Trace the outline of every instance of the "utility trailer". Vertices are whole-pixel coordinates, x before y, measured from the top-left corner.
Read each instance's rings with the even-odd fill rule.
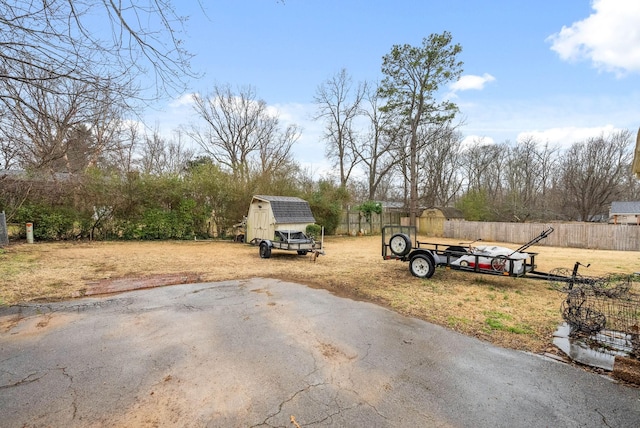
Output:
[[[316,257],[321,254],[324,254],[322,242],[317,242],[311,237],[300,231],[284,230],[276,230],[274,236],[273,240],[264,239],[260,240],[256,239],[252,241],[259,246],[259,254],[261,258],[271,258],[272,249],[276,249],[288,251],[296,251],[298,255],[306,255],[311,252]]]
[[[448,268],[461,271],[495,275],[520,277],[525,276],[543,279],[570,280],[560,276],[536,271],[535,258],[538,253],[524,252],[527,248],[545,238],[553,232],[553,228],[549,228],[516,250],[497,246],[474,246],[480,239],[467,244],[453,245],[418,241],[415,226],[405,226],[387,225],[382,228],[382,256],[384,260],[394,259],[409,262],[409,269],[412,274],[420,278],[430,278],[435,272],[436,267],[442,266]]]
[[[574,360],[592,365],[594,361],[603,361],[602,355],[614,356],[616,365],[619,357],[627,359],[640,358],[640,334],[638,328],[640,317],[640,296],[631,288],[640,273],[628,274],[615,273],[599,277],[582,276],[578,272],[579,266],[590,267],[579,262],[575,263],[573,269],[556,268],[547,273],[537,271],[535,263],[536,253],[524,252],[527,248],[545,238],[554,230],[549,228],[516,250],[494,246],[473,246],[478,240],[467,244],[451,245],[417,241],[415,226],[384,226],[382,232],[382,255],[385,260],[393,259],[409,262],[410,273],[421,278],[430,278],[438,266],[465,272],[494,275],[499,275],[546,280],[550,282],[550,288],[567,294],[561,306],[562,317],[568,326],[570,341],[579,338],[580,342],[568,342],[563,351]]]

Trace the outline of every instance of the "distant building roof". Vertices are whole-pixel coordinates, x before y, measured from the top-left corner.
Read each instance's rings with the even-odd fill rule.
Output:
[[[315,219],[312,213],[308,202],[298,197],[277,196],[255,195],[253,199],[259,199],[270,203],[272,212],[277,223],[315,223]]]
[[[464,218],[464,215],[462,211],[454,207],[435,207],[440,210],[447,219],[460,219]]]
[[[405,208],[405,206],[404,202],[390,201],[378,201],[378,202],[383,208],[400,210]]]
[[[630,215],[640,214],[640,201],[626,201],[622,202],[619,201],[615,202],[611,202],[610,215],[627,215],[632,214]]]

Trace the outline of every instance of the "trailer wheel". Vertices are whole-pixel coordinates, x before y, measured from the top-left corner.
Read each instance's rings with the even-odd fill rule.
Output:
[[[409,253],[412,249],[411,245],[411,241],[409,237],[405,234],[401,233],[397,233],[392,236],[389,241],[389,245],[392,252],[397,256],[403,257]]]
[[[308,252],[308,250],[297,250],[297,254],[302,256],[306,256]]]
[[[430,278],[435,272],[435,265],[433,260],[428,256],[424,254],[417,254],[410,259],[409,266],[410,272],[415,276],[421,278]]]
[[[268,243],[266,242],[261,242],[260,245],[259,249],[259,253],[261,258],[270,258],[271,254],[271,249]]]

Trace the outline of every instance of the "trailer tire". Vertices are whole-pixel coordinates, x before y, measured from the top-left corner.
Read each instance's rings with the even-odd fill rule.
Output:
[[[466,254],[468,254],[468,249],[464,247],[455,245],[454,246],[450,246],[445,249],[445,255],[458,256],[462,256]]]
[[[432,277],[435,272],[435,266],[434,262],[430,256],[423,254],[417,254],[411,258],[409,263],[409,267],[411,274],[417,277],[422,278],[428,278]]]
[[[264,241],[260,243],[259,252],[261,258],[270,258],[271,254],[271,248],[268,243]]]
[[[301,256],[306,256],[308,252],[308,250],[297,250],[297,254]]]
[[[393,254],[400,257],[404,257],[411,251],[412,247],[410,238],[406,234],[400,233],[396,233],[390,238],[389,242],[389,246]]]

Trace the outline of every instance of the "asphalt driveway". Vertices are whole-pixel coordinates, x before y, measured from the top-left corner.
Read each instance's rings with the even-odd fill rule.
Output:
[[[272,427],[338,426],[343,427],[625,427],[640,426],[640,389],[617,384],[608,378],[538,356],[500,348],[394,312],[372,304],[336,297],[328,292],[277,280],[256,278],[251,280],[180,285],[49,304],[34,304],[0,309],[0,424],[5,427],[147,426]]]

